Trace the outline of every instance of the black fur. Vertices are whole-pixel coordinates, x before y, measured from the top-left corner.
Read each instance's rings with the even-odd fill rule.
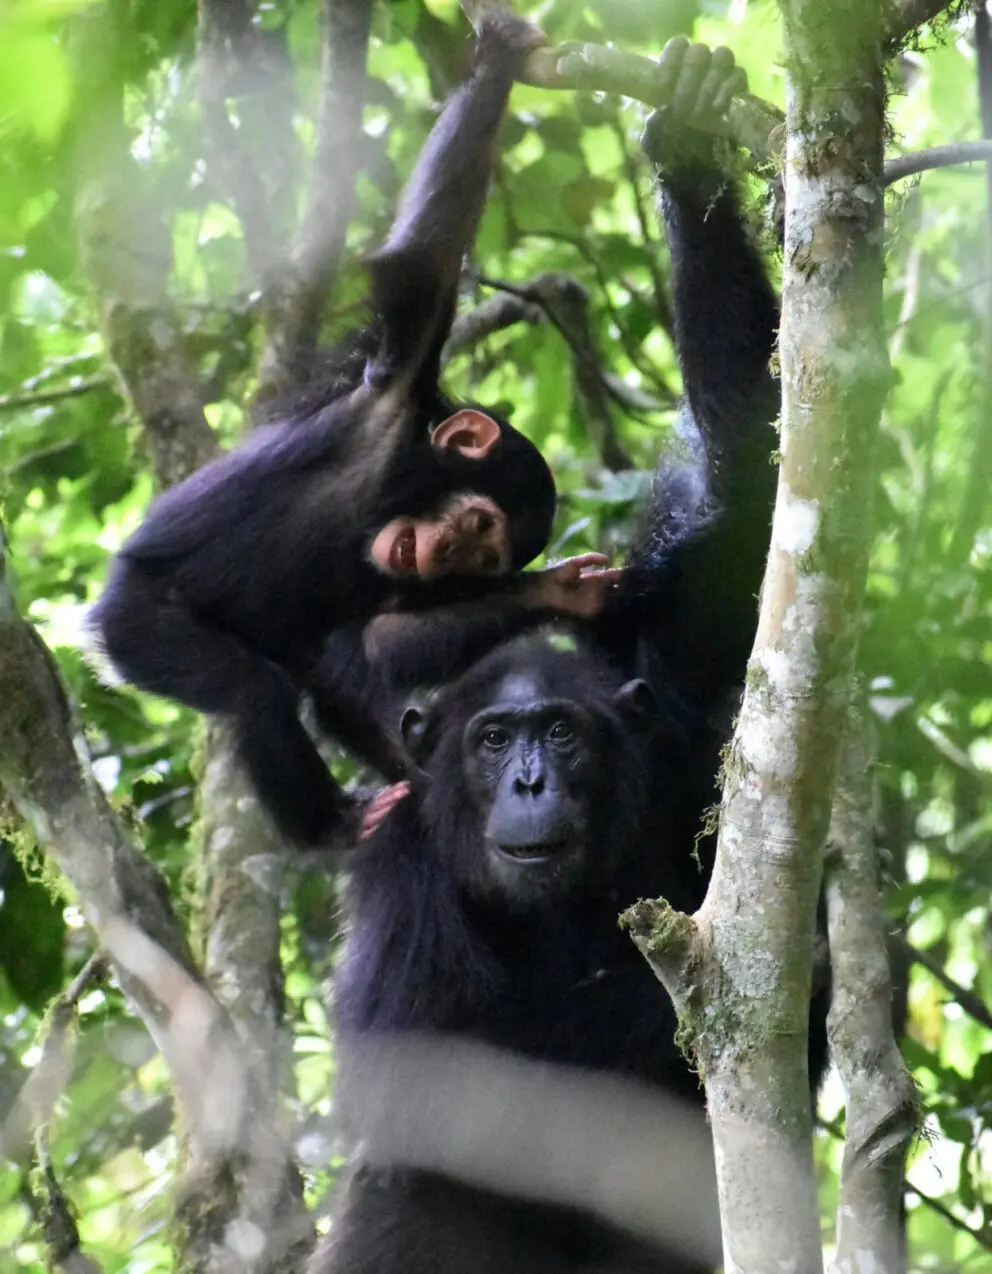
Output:
[[[532,1058],[634,1078],[699,1105],[702,1091],[674,1042],[675,1020],[669,998],[616,920],[639,897],[664,896],[679,909],[694,911],[703,899],[714,857],[711,838],[692,856],[704,813],[717,799],[715,774],[752,645],[775,483],[770,457],[779,396],[768,369],[778,322],[778,306],[730,188],[711,162],[689,156],[665,151],[668,132],[655,126],[647,134],[648,153],[662,168],[662,205],[672,257],[678,348],[685,388],[682,455],[666,458],[659,468],[650,517],[618,596],[598,620],[572,632],[571,652],[535,636],[504,645],[448,688],[423,719],[407,718],[408,734],[424,775],[355,860],[349,895],[350,936],[336,987],[338,1020],[347,1040],[418,1028],[489,1043]],[[467,1274],[471,1271],[610,1271],[614,1274],[702,1274],[708,1266],[658,1247],[640,1245],[586,1213],[507,1198],[423,1170],[367,1162],[353,1176],[329,1242],[314,1261],[321,1274]],[[811,1073],[817,1080],[825,1063],[825,991],[812,1009]]]
[[[484,20],[474,72],[447,105],[425,146],[387,241],[371,260],[373,324],[347,347],[324,382],[237,448],[159,497],[113,562],[106,590],[89,617],[95,640],[122,677],[142,688],[231,719],[242,758],[262,800],[288,837],[309,844],[322,843],[355,808],[330,775],[297,717],[299,691],[312,686],[320,696],[319,719],[346,745],[393,780],[405,772],[401,751],[362,709],[369,690],[346,642],[325,646],[325,639],[395,605],[414,610],[492,591],[492,584],[415,581],[401,586],[373,567],[368,552],[375,534],[397,515],[431,515],[454,492],[491,496],[507,516],[512,566],[516,571],[544,549],[556,508],[553,478],[538,450],[503,420],[497,445],[482,459],[432,449],[429,428],[454,410],[437,386],[440,352],[451,325],[463,255],[471,243],[484,200],[497,132],[515,72],[536,36],[530,24],[498,11]],[[518,630],[533,620],[533,612],[507,602],[503,628]],[[512,599],[519,578],[499,586]],[[315,675],[314,662],[323,649],[322,669]]]

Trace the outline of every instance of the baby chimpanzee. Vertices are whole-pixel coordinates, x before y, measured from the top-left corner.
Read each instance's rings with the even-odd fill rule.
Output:
[[[519,63],[544,38],[532,24],[495,9],[481,23],[474,70],[445,108],[422,151],[389,237],[371,261],[373,323],[353,340],[324,396],[309,391],[297,408],[154,501],[143,524],[116,555],[105,593],[89,615],[95,642],[126,681],[229,719],[256,791],[285,834],[303,844],[321,844],[343,820],[356,825],[361,811],[334,781],[297,717],[298,697],[318,660],[323,665],[320,724],[395,782],[404,774],[403,753],[380,726],[334,696],[334,634],[390,610],[414,612],[451,602],[446,625],[478,624],[479,613],[501,607],[500,635],[527,627],[551,611],[595,614],[615,577],[594,554],[533,575],[518,574],[548,543],[555,507],[554,481],[538,450],[506,422],[474,405],[455,409],[438,388],[440,352],[452,322],[462,259],[474,236],[485,197],[499,125]]]

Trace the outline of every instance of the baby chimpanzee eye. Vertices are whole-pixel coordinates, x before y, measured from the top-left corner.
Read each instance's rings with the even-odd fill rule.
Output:
[[[550,729],[548,733],[548,738],[553,741],[558,742],[565,742],[570,740],[573,736],[573,731],[570,725],[564,721],[557,721]]]
[[[477,534],[484,534],[491,530],[495,524],[494,518],[489,513],[481,512],[477,515],[476,530]]]

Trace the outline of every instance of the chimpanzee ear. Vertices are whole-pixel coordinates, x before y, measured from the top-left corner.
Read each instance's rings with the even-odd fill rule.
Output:
[[[655,695],[646,681],[640,678],[627,681],[616,694],[614,702],[621,713],[635,719],[644,717],[657,711],[658,705]]]
[[[403,743],[412,760],[416,763],[420,761],[427,729],[427,716],[419,707],[410,706],[403,712],[400,723],[400,732]]]
[[[431,446],[438,451],[454,451],[468,459],[485,459],[500,440],[500,425],[480,409],[464,408],[442,421],[434,430],[431,436]]]

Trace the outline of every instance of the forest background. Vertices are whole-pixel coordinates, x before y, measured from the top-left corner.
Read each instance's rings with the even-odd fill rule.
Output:
[[[324,1006],[339,936],[336,885],[322,874],[288,870],[209,731],[172,704],[99,685],[77,651],[81,612],[99,594],[109,555],[137,523],[153,491],[238,437],[248,401],[287,380],[295,355],[319,334],[317,297],[330,296],[325,335],[354,319],[364,286],[360,257],[382,237],[398,192],[442,99],[463,69],[469,29],[454,0],[403,0],[373,9],[362,127],[356,111],[355,5],[299,0],[264,3],[233,45],[187,0],[119,0],[107,5],[28,0],[0,6],[0,487],[6,567],[18,606],[54,652],[84,726],[97,780],[167,882],[173,906],[236,1017],[268,1050],[291,1095],[309,1202],[323,1198],[339,1166],[316,1131],[333,1092],[333,1052]],[[992,633],[992,522],[992,186],[983,166],[936,171],[889,189],[885,318],[895,380],[884,411],[861,667],[870,687],[876,750],[877,826],[897,973],[908,990],[897,1006],[904,1054],[920,1090],[925,1122],[907,1171],[911,1268],[992,1270]],[[446,376],[456,394],[515,405],[513,419],[548,455],[564,494],[553,552],[624,551],[678,395],[663,246],[637,139],[643,108],[614,97],[516,87]],[[171,1269],[172,1184],[180,1150],[166,1065],[116,985],[104,981],[82,912],[9,807],[0,824],[0,1119],[17,1116],[17,1095],[40,1061],[60,1075],[46,1132],[30,1148],[77,1209],[84,1250],[106,1271]],[[676,33],[732,48],[758,97],[783,105],[778,9],[772,0],[555,0],[527,6],[554,40],[583,39],[651,55]],[[992,135],[992,49],[985,24],[965,12],[892,63],[889,154]],[[39,1220],[49,1194],[22,1154],[0,1164],[0,1270],[44,1268]],[[818,1135],[826,1235],[835,1201],[841,1095],[828,1084]],[[337,42],[324,47],[323,9],[336,24]],[[246,887],[231,884],[244,862],[257,866]],[[751,182],[758,222],[766,186]]]

